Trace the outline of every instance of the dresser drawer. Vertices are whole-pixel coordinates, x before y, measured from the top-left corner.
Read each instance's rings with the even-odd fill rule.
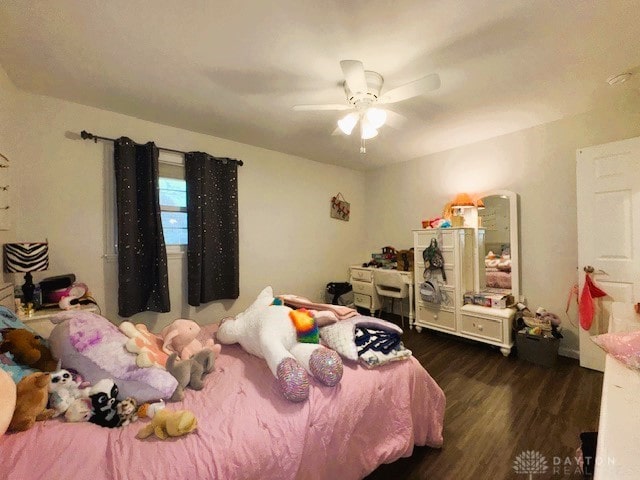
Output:
[[[0,305],[5,307],[13,312],[15,311],[14,290],[13,284],[5,284],[0,287]]]
[[[453,264],[445,264],[444,270],[445,270],[446,279],[445,285],[454,286],[456,282],[456,272],[454,268]],[[420,258],[420,262],[416,264],[416,271],[418,275],[418,283],[424,281],[424,262],[422,262],[422,258]],[[432,275],[438,277],[436,278],[441,279],[442,275],[441,269],[435,269],[431,271]]]
[[[442,255],[445,262],[445,267],[449,266],[453,267],[455,260],[454,253],[452,249],[440,249]],[[424,253],[425,248],[422,248],[417,251],[417,259],[419,264],[424,268],[423,251]]]
[[[357,269],[351,269],[351,279],[353,280],[357,280],[365,282],[372,282],[373,280],[373,273],[371,270]]]
[[[367,295],[359,293],[354,293],[354,304],[359,307],[370,309],[372,308],[372,297],[369,295]]]
[[[503,339],[502,330],[503,332],[503,325],[502,320],[484,318],[466,315],[461,315],[461,332],[478,337],[502,343]]]
[[[450,330],[455,330],[455,316],[454,312],[442,309],[433,308],[424,304],[418,302],[416,315],[419,322]]]
[[[456,230],[426,230],[425,231],[417,232],[417,242],[420,247],[426,247],[430,245],[432,239],[435,238],[438,242],[439,249],[447,248],[452,249],[454,246]]]
[[[371,296],[373,296],[375,292],[375,287],[373,283],[368,283],[360,281],[352,281],[352,288],[354,293],[359,293]]]

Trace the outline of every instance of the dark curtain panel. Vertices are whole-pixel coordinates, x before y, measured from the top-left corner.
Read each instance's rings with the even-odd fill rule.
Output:
[[[202,152],[191,152],[185,155],[185,174],[187,190],[188,228],[188,303],[193,306],[219,299],[236,299],[239,295],[239,264],[237,162],[230,159],[219,159]]]
[[[127,317],[143,311],[166,312],[170,311],[168,280],[167,259],[160,212],[158,185],[158,149],[152,142],[139,146],[127,137],[121,137],[114,142],[114,154],[116,185],[118,227],[118,294],[119,316]]]

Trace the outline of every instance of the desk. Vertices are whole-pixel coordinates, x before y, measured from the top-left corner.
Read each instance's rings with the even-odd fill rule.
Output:
[[[351,266],[349,270],[350,278],[350,282],[353,288],[355,305],[362,308],[369,309],[371,316],[375,316],[375,311],[381,308],[380,298],[376,290],[373,272],[378,269],[374,267]],[[409,297],[409,325],[413,325],[414,315],[414,287],[414,277],[413,272],[394,270],[390,270],[400,276],[403,282],[409,286],[408,299]]]
[[[605,364],[598,433],[594,480],[616,479],[615,480],[637,479],[640,471],[640,458],[637,452],[640,441],[640,411],[637,406],[640,395],[640,372],[627,368],[607,353]],[[635,314],[631,303],[613,302],[609,325],[609,332],[640,330],[640,315]]]

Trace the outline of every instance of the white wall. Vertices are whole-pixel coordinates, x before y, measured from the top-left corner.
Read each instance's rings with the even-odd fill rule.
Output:
[[[521,265],[522,291],[531,307],[541,306],[562,316],[566,330],[561,353],[577,357],[578,344],[576,307],[572,305],[569,319],[564,313],[569,289],[578,279],[577,260],[576,154],[578,148],[632,137],[640,135],[640,113],[626,112],[611,110],[585,114],[428,156],[398,165],[378,169],[367,173],[367,191],[368,245],[371,250],[388,243],[402,249],[412,244],[411,230],[420,228],[422,219],[440,215],[444,205],[460,192],[476,193],[498,189],[512,190],[520,195]]]
[[[12,167],[18,152],[11,141],[17,108],[16,108],[18,93],[2,68],[0,68],[0,152],[9,159],[9,163]],[[8,226],[9,230],[0,230],[0,245],[15,240],[14,220],[16,208],[15,199],[15,168],[9,167],[7,174],[9,186],[8,195],[10,208],[7,213],[10,221]],[[6,282],[13,282],[13,278],[3,273],[3,277]],[[3,270],[3,258],[0,262],[0,269]]]
[[[161,315],[147,312],[133,317],[133,321],[146,323],[154,331],[178,317],[190,317],[204,324],[245,309],[265,285],[272,285],[277,293],[295,293],[318,300],[327,281],[347,279],[347,266],[361,261],[361,247],[365,231],[365,196],[364,173],[322,164],[301,158],[133,118],[48,97],[17,92],[15,96],[19,108],[7,135],[9,148],[18,178],[19,216],[16,226],[17,240],[24,241],[50,240],[51,270],[34,275],[34,281],[53,275],[74,272],[78,280],[87,283],[108,318],[117,321],[117,262],[105,258],[105,234],[111,226],[105,214],[108,206],[105,200],[106,163],[112,161],[110,145],[80,140],[77,134],[83,129],[108,138],[126,135],[139,142],[155,141],[157,145],[182,150],[200,150],[215,155],[242,159],[245,165],[239,168],[240,298],[236,301],[215,302],[196,308],[186,305],[186,261],[183,256],[170,256],[169,264],[172,311]],[[329,217],[330,198],[339,191],[351,202],[352,212],[349,223]]]

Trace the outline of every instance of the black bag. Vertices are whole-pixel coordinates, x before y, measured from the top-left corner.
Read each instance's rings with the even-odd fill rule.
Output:
[[[445,282],[447,281],[444,266],[445,264],[443,256],[438,246],[438,241],[433,237],[430,244],[423,252],[423,258],[425,266],[425,270],[441,270],[443,281]]]
[[[352,306],[354,302],[352,289],[352,285],[348,282],[331,282],[326,285],[326,300],[327,302],[335,305]]]

